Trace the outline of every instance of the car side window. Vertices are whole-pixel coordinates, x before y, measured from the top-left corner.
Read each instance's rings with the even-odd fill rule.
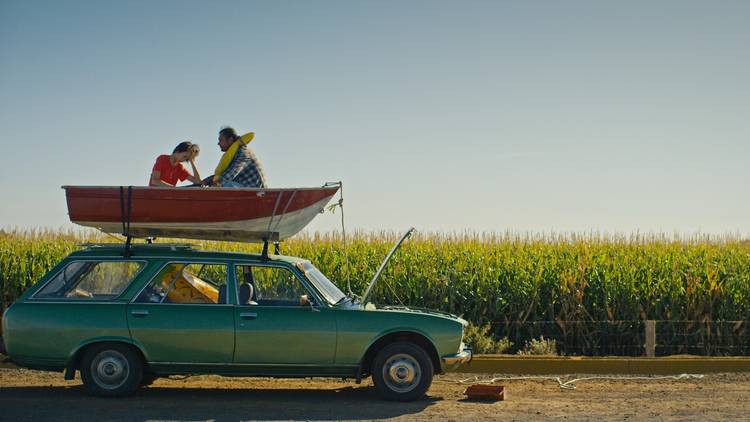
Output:
[[[227,274],[226,264],[185,263],[170,263],[163,268],[142,291],[136,299],[136,303],[206,304],[227,304],[226,290]]]
[[[93,300],[109,300],[118,297],[133,280],[144,265],[144,262],[122,261],[73,261],[67,265],[34,296],[35,298],[48,299]]]
[[[243,265],[235,266],[238,288],[239,304],[266,306],[308,306],[305,302],[309,297],[308,292],[297,276],[287,268]]]

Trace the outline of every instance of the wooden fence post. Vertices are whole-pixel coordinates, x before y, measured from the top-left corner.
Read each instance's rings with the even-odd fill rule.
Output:
[[[656,335],[656,329],[655,331],[656,321],[654,320],[645,320],[645,357],[655,357]]]

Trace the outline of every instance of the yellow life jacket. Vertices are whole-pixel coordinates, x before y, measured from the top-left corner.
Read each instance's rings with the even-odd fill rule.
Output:
[[[240,146],[249,144],[254,138],[254,132],[249,132],[243,135],[228,148],[226,152],[224,152],[215,170],[213,180],[215,183],[219,181],[224,171],[228,168],[230,164],[237,152]]]

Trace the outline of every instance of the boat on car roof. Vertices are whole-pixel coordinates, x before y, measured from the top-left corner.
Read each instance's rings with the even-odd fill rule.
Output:
[[[298,233],[322,211],[339,188],[341,184],[328,184],[321,187],[271,189],[263,188],[195,188],[111,186],[64,186],[70,221],[79,225],[96,228],[106,233],[124,234],[134,237],[164,237],[209,240],[256,242],[281,241]]]

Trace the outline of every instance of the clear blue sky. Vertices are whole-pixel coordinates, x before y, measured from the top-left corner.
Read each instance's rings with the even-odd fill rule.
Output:
[[[215,134],[223,124],[258,133],[253,145],[273,187],[316,186],[331,180],[344,180],[348,223],[350,228],[399,229],[414,225],[423,230],[561,231],[750,233],[750,165],[750,1],[519,1],[515,2],[395,1],[118,1],[0,1],[0,221],[0,227],[69,226],[61,184],[144,185],[157,155],[169,152],[181,140],[192,140],[203,147],[198,163],[203,175],[210,174],[219,157]],[[319,216],[310,228],[325,230],[338,225],[338,216]]]

